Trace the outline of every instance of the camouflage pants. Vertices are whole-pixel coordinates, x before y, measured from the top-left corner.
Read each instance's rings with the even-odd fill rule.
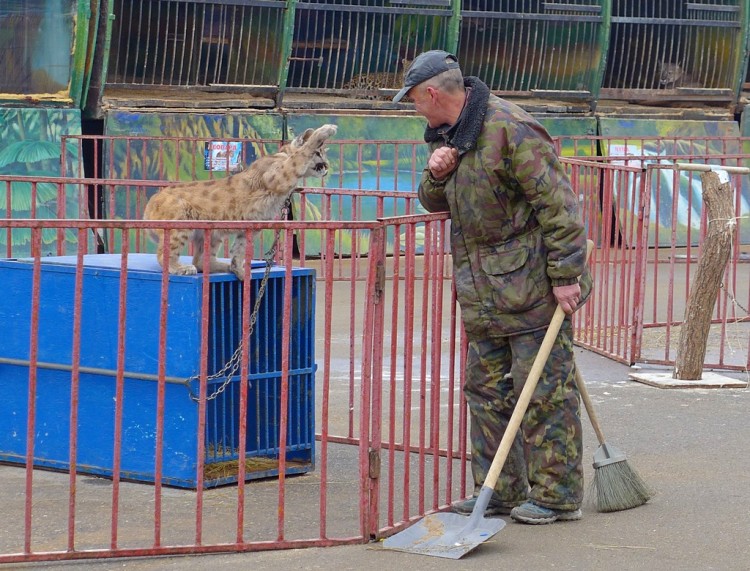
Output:
[[[571,321],[566,319],[553,347],[495,488],[496,493],[505,505],[512,506],[529,499],[545,507],[570,510],[579,508],[583,497],[582,442],[579,393],[575,385]],[[471,426],[472,471],[477,489],[482,485],[499,445],[546,330],[542,330],[497,340],[470,340],[467,361],[464,391],[469,407]]]

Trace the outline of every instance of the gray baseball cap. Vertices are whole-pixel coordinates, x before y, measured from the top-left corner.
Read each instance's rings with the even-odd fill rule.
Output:
[[[400,101],[411,88],[441,73],[451,69],[461,69],[456,56],[445,51],[439,50],[430,50],[417,56],[409,68],[404,78],[404,86],[393,98],[394,103]]]

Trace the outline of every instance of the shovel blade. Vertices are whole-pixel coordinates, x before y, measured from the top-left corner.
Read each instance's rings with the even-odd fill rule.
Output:
[[[502,529],[507,524],[504,520],[497,518],[482,518],[477,521],[470,521],[470,517],[458,514],[441,512],[429,515],[410,527],[384,540],[383,547],[387,549],[450,559],[458,559],[492,537]]]

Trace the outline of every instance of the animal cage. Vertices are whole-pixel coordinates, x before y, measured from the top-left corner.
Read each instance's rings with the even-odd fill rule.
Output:
[[[112,39],[107,85],[112,87],[135,86],[229,87],[242,86],[245,92],[259,95],[277,92],[282,68],[285,0],[243,0],[207,2],[176,0],[115,0]]]
[[[604,8],[607,0],[463,0],[461,4],[461,24],[458,48],[458,56],[465,74],[479,76],[495,93],[571,99],[591,99],[596,97],[601,79],[606,29],[604,25]]]
[[[449,48],[456,43],[451,34],[450,24],[453,13],[451,0],[303,0],[297,3],[287,91],[291,93],[299,92],[344,94],[365,99],[373,99],[381,96],[390,99],[402,85],[403,73],[415,56],[424,50]]]
[[[74,417],[71,413],[76,256],[42,258],[38,294],[36,366],[32,368],[29,341],[32,337],[33,260],[0,260],[0,280],[13,295],[0,298],[0,330],[10,333],[0,349],[0,381],[5,389],[0,417],[0,461],[26,464],[28,419],[33,417],[33,462],[34,466],[66,470],[75,462],[77,472],[112,476],[117,456],[122,479],[153,482],[158,459],[161,463],[160,475],[164,484],[195,489],[198,485],[199,390],[203,276],[169,276],[167,297],[162,457],[156,448],[158,392],[160,313],[162,272],[152,254],[129,254],[127,260],[127,291],[124,306],[120,307],[120,255],[84,255],[80,320],[81,341],[78,397]],[[240,459],[245,458],[246,480],[279,474],[282,365],[282,323],[285,268],[272,267],[250,338],[245,453],[240,450],[240,368],[228,367],[241,341],[243,303],[255,303],[266,267],[263,262],[253,263],[250,301],[243,300],[243,284],[229,273],[210,275],[207,352],[208,356],[202,484],[208,488],[237,480]],[[309,268],[292,269],[285,474],[305,473],[314,467],[314,318],[315,272]],[[117,408],[118,343],[124,335],[124,365],[121,410]],[[71,418],[77,418],[76,458],[71,458],[69,440]],[[36,382],[35,403],[27,402],[32,376]],[[118,328],[118,313],[126,312]]]
[[[743,43],[747,17],[747,3],[740,0],[703,0],[699,2],[682,0],[664,0],[657,2],[649,0],[613,0],[607,69],[601,91],[602,98],[633,100],[633,98],[656,101],[692,100],[701,101],[731,101],[736,98],[743,60]]]
[[[84,0],[59,0],[55,2],[4,0],[0,5],[0,100],[28,103],[29,100],[41,100],[80,105],[87,76],[87,41],[89,32],[88,14],[91,2]]]

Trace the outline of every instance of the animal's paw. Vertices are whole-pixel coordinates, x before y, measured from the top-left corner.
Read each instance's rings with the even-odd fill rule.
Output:
[[[233,258],[229,266],[229,271],[235,275],[240,281],[244,281],[244,266],[242,262]]]
[[[194,275],[198,274],[197,269],[194,265],[187,264],[189,265],[180,265],[169,269],[169,273],[176,275]]]
[[[228,263],[218,261],[217,259],[212,257],[209,262],[209,273],[226,273],[230,271]],[[193,263],[199,273],[202,273],[204,264],[203,260],[194,258]]]

